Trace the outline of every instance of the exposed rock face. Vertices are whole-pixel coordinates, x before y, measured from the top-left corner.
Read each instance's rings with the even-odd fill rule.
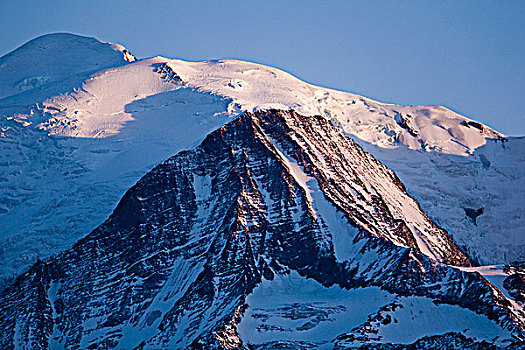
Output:
[[[476,341],[470,338],[468,338],[458,333],[446,333],[448,334],[425,337],[411,344],[369,344],[359,347],[359,350],[417,350],[419,349],[434,350],[496,350],[501,348],[492,343],[485,341]],[[520,344],[509,344],[505,349],[511,350],[514,349],[519,349]],[[336,346],[335,349],[345,349]]]
[[[175,84],[182,84],[183,82],[181,78],[168,64],[164,63],[161,63],[156,65],[154,71],[162,75],[162,79],[166,81],[167,82]]]
[[[411,136],[415,137],[419,136],[416,130],[411,126],[410,121],[412,117],[409,113],[405,116],[398,112],[394,117],[396,121],[399,126],[407,131]]]
[[[504,280],[503,284],[504,288],[508,290],[509,294],[516,300],[521,302],[525,302],[525,272],[516,272],[511,275]]]
[[[156,167],[127,192],[108,220],[68,250],[45,262],[39,262],[5,291],[0,300],[0,348],[7,349],[24,346],[40,349],[55,347],[74,349],[244,348],[235,328],[242,315],[246,297],[263,280],[293,270],[326,286],[337,285],[346,288],[378,286],[391,293],[429,297],[437,303],[455,304],[484,315],[520,336],[525,327],[522,315],[511,309],[503,295],[477,274],[463,272],[446,264],[469,266],[469,261],[446,233],[432,222],[409,195],[395,174],[342,134],[324,118],[301,116],[292,111],[272,111],[245,114],[209,135],[196,150],[182,152]],[[326,214],[326,205],[342,214],[340,221],[350,229],[344,232],[336,230]],[[339,246],[336,235],[348,234],[345,246]]]
[[[477,226],[477,224],[476,220],[478,216],[482,215],[484,211],[483,208],[474,209],[472,208],[464,208],[465,214],[468,217],[472,220],[473,224]]]

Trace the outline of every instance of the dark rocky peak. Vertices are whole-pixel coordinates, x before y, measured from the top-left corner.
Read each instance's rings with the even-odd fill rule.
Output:
[[[470,265],[468,259],[455,244],[445,230],[439,228],[425,215],[417,202],[408,195],[404,186],[394,173],[320,116],[312,117],[302,116],[292,111],[272,111],[268,113],[251,117],[262,127],[269,137],[274,137],[277,142],[297,163],[303,167],[306,174],[315,178],[321,190],[330,202],[347,215],[352,224],[374,236],[388,240],[397,245],[415,248],[440,261],[455,265]]]

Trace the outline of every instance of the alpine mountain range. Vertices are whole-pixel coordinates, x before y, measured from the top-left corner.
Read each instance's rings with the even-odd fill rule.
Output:
[[[123,46],[65,32],[37,37],[0,59],[0,349],[505,349],[525,349],[525,138],[508,136],[443,107],[384,104],[362,96],[308,84],[274,67],[234,60],[192,62],[162,57],[137,59]]]

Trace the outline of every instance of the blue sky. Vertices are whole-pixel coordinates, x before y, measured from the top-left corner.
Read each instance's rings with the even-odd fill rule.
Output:
[[[48,1],[0,0],[0,56],[39,35],[52,32],[69,32],[96,37],[101,40],[121,43],[139,58],[160,55],[192,60],[235,58],[258,62],[281,68],[311,83],[357,93],[382,101],[405,104],[444,105],[466,116],[483,122],[509,135],[525,135],[525,1],[307,1],[137,1]]]

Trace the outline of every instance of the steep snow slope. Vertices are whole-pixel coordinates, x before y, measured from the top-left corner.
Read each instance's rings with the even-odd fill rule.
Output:
[[[522,204],[525,193],[525,138],[509,138],[504,142],[489,140],[486,145],[478,148],[468,157],[422,152],[400,147],[396,149],[386,149],[354,139],[362,146],[395,171],[408,188],[410,194],[417,198],[426,213],[442,227],[446,227],[455,240],[460,243],[474,260],[483,263],[503,263],[523,259],[525,255],[524,230],[525,208]]]
[[[52,98],[49,103],[68,107],[52,108],[46,103],[32,106],[27,114],[8,114],[0,123],[0,227],[0,280],[8,278],[21,272],[38,257],[43,258],[68,247],[104,220],[127,189],[156,164],[179,150],[196,144],[212,131],[229,119],[225,111],[228,102],[216,96],[198,93],[184,88],[175,90],[175,86],[165,83],[159,74],[153,72],[155,60],[148,60],[102,71],[94,75],[71,93]],[[80,123],[77,130],[88,130],[76,137],[56,137],[47,134],[64,134],[76,122]],[[70,112],[77,120],[62,125],[55,116]],[[0,100],[0,112],[4,106],[4,100]],[[82,104],[77,108],[72,108],[73,103]]]

